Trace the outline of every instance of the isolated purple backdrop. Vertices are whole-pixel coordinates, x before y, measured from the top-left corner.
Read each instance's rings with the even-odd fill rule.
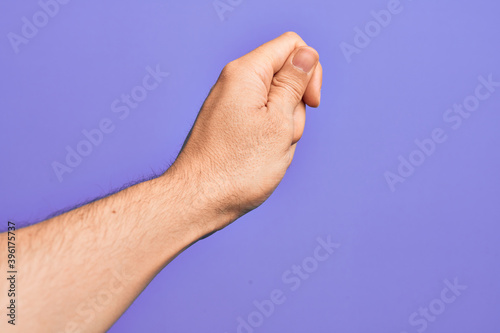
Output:
[[[500,332],[500,282],[499,253],[500,87],[480,88],[481,104],[460,123],[448,109],[465,101],[473,109],[478,77],[500,81],[499,5],[498,1],[402,0],[389,24],[375,24],[371,11],[387,10],[389,1],[261,1],[104,1],[70,1],[46,22],[38,16],[39,32],[17,45],[11,32],[22,37],[23,17],[31,21],[42,8],[36,0],[2,3],[0,13],[0,45],[1,115],[0,230],[5,230],[7,220],[17,221],[18,226],[34,224],[53,212],[87,201],[164,168],[173,161],[201,105],[225,63],[290,29],[319,51],[325,74],[321,108],[308,111],[306,129],[292,166],[278,189],[264,205],[219,233],[194,245],[163,270],[109,332],[238,332],[253,332]],[[75,149],[85,137],[82,131],[95,129],[103,119],[109,119],[114,127],[81,163],[59,178],[53,168],[54,162],[65,163],[67,145]],[[169,73],[127,117],[112,110],[112,103],[141,84],[149,66]],[[426,141],[430,150],[421,165],[409,170],[391,190],[386,172],[398,173],[399,155],[422,163],[415,140]],[[263,302],[277,288],[287,298],[270,313],[258,315],[254,301]],[[328,239],[341,245],[324,261],[308,258],[315,253],[318,238]],[[427,140],[435,128],[441,128],[447,140],[432,147]],[[303,279],[289,271],[294,264],[306,266],[309,276]],[[356,28],[364,29],[367,23],[373,38],[355,40]],[[341,49],[357,45],[357,51],[348,59]],[[468,288],[449,290],[453,282]],[[98,312],[100,299],[91,304]]]

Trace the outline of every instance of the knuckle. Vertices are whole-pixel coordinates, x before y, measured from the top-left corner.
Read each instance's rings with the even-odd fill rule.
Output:
[[[284,36],[288,38],[296,40],[301,39],[299,35],[293,31],[288,31],[283,34],[283,36]]]
[[[241,82],[242,78],[246,77],[255,70],[254,69],[251,64],[246,61],[242,59],[237,59],[230,62],[223,68],[219,77],[219,81],[225,82],[228,81],[232,84],[239,83]]]
[[[237,75],[238,69],[240,66],[237,60],[233,60],[225,65],[221,72],[220,77],[220,79],[225,80],[232,79]]]

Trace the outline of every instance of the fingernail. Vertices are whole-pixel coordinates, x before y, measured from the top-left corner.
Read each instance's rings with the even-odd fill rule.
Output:
[[[292,62],[294,66],[303,71],[308,74],[316,63],[316,56],[315,54],[311,49],[307,48],[301,48],[295,55]]]

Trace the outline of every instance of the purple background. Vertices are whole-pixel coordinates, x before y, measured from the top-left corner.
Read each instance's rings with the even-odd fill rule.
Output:
[[[257,310],[252,302],[268,299],[272,290],[281,289],[287,298],[253,332],[500,332],[499,203],[500,87],[455,130],[442,118],[445,111],[474,93],[480,76],[500,81],[499,1],[401,0],[402,11],[348,62],[341,51],[341,42],[354,44],[355,26],[363,29],[373,18],[370,12],[386,9],[388,1],[303,1],[222,1],[234,8],[219,18],[212,1],[72,1],[59,7],[59,12],[15,53],[7,33],[21,34],[24,16],[30,20],[41,9],[36,0],[18,2],[4,1],[0,13],[1,146],[0,181],[0,228],[5,231],[8,218],[21,226],[38,222],[50,214],[107,193],[127,183],[159,171],[173,161],[208,92],[225,64],[289,29],[297,32],[319,52],[325,73],[321,108],[308,111],[306,130],[291,168],[275,193],[264,205],[212,237],[197,243],[164,269],[115,325],[110,332],[237,332],[238,320]],[[64,162],[67,146],[75,148],[84,137],[81,130],[92,130],[105,118],[112,119],[115,129],[74,169],[59,181],[51,165],[55,161]],[[413,141],[428,139],[435,128],[441,128],[448,138],[392,192],[383,174],[397,171],[400,154],[406,158],[418,147]],[[125,120],[111,110],[111,102],[141,83],[148,65],[171,73]],[[281,277],[284,272],[313,254],[317,237],[328,237],[342,245],[293,292]],[[420,324],[410,323],[408,318],[421,307],[433,306],[440,313],[441,291],[454,279],[468,287],[432,321],[416,317]]]

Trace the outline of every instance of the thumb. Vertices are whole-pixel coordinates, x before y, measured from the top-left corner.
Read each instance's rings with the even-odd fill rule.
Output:
[[[292,114],[293,112],[302,99],[316,67],[319,61],[319,54],[312,48],[307,46],[295,49],[291,54],[283,66],[274,76],[271,85],[268,99],[269,105],[283,108]]]

